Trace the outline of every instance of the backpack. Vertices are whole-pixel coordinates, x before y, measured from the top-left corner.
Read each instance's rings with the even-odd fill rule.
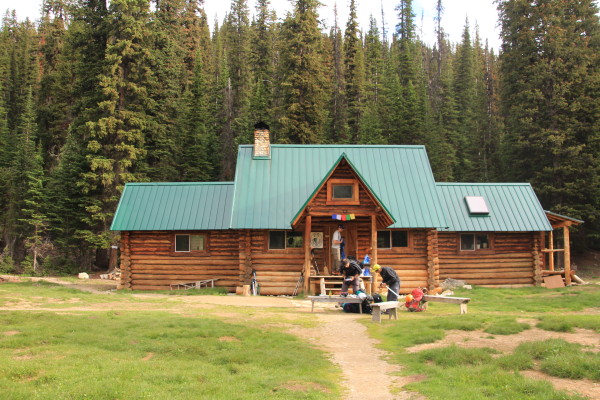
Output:
[[[421,312],[425,310],[423,306],[426,302],[422,299],[424,294],[422,289],[416,288],[410,294],[406,296],[406,300],[405,307],[411,312]]]
[[[360,313],[360,308],[358,303],[343,303],[342,306],[343,311],[347,313]],[[365,301],[362,302],[362,310],[363,314],[371,314],[372,312],[372,308],[369,302],[365,300]]]

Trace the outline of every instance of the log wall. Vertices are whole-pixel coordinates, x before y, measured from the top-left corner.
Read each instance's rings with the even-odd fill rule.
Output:
[[[535,272],[539,265],[535,265],[535,259],[541,257],[535,251],[535,245],[534,240],[539,233],[535,232],[515,233],[493,233],[491,248],[481,251],[459,251],[460,234],[455,232],[440,232],[438,241],[440,265],[440,281],[450,278],[463,280],[470,284],[485,286],[522,285],[535,285]]]
[[[392,267],[401,279],[400,293],[409,293],[414,289],[418,287],[428,287],[428,262],[431,262],[431,268],[434,268],[434,260],[432,255],[428,256],[428,230],[409,230],[409,247],[405,249],[394,248],[390,249],[377,249],[377,254],[378,262],[381,266]],[[429,243],[431,247],[433,243]]]
[[[207,252],[202,254],[190,254],[180,253],[176,255],[172,254],[174,236],[176,232],[137,231],[122,234],[121,248],[122,252],[121,268],[126,270],[121,282],[122,287],[135,290],[148,290],[169,289],[170,283],[185,282],[218,278],[216,286],[224,287],[229,291],[235,291],[235,287],[239,285],[239,233],[232,231],[180,232],[186,234],[207,234]]]
[[[256,230],[251,232],[251,261],[252,267],[256,272],[257,280],[260,285],[260,291],[261,295],[291,295],[299,279],[304,263],[304,248],[296,248],[281,250],[268,250],[268,230]]]

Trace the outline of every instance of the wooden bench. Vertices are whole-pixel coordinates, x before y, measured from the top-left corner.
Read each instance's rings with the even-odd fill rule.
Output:
[[[209,286],[214,288],[214,282],[218,280],[218,278],[216,279],[211,279],[195,281],[194,282],[174,283],[170,284],[170,290],[178,289],[182,289],[186,290],[191,289],[199,289],[203,287],[203,286],[208,288]]]
[[[470,301],[470,298],[448,297],[444,296],[440,296],[424,295],[423,300],[430,302],[438,302],[456,304],[460,304],[460,314],[467,314],[467,305]]]
[[[388,310],[390,320],[393,316],[397,321],[397,309],[401,304],[397,301],[388,301],[384,302],[376,303],[371,304],[372,310],[373,310],[372,315],[372,321],[374,322],[381,323],[381,312],[387,310]]]
[[[312,303],[311,312],[314,312],[314,302],[335,302],[340,304],[345,303],[355,303],[359,304],[359,310],[362,315],[362,304],[363,300],[357,297],[353,297],[331,296],[308,296]]]

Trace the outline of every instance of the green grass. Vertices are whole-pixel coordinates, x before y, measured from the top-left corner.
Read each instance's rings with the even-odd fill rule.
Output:
[[[475,287],[471,290],[455,290],[455,297],[470,297],[469,310],[474,307],[480,312],[490,312],[551,313],[557,313],[565,311],[582,311],[588,308],[597,308],[600,304],[600,289],[595,285],[587,285],[589,286],[568,287],[550,290],[542,287],[531,287],[515,289],[498,289]],[[454,308],[446,308],[443,310],[449,310]]]
[[[515,350],[515,354],[522,354],[527,355],[536,360],[541,361],[540,369],[547,374],[561,378],[576,379],[583,379],[585,378],[596,381],[600,381],[600,354],[583,351],[582,345],[567,342],[559,339],[554,339],[541,342],[535,342],[523,343]]]
[[[593,330],[600,333],[600,315],[574,315],[565,314],[561,315],[545,315],[540,317],[540,321],[536,326],[545,330],[561,332],[573,332],[575,328],[579,328]]]
[[[454,296],[471,298],[468,315],[458,315],[457,305],[431,303],[427,311],[422,313],[400,312],[398,321],[384,320],[382,324],[365,323],[371,335],[381,340],[383,348],[391,353],[390,361],[403,365],[402,375],[423,375],[423,380],[409,385],[407,389],[417,391],[432,400],[511,399],[581,399],[578,395],[557,390],[546,382],[526,378],[519,371],[536,369],[552,376],[574,379],[589,379],[597,382],[600,374],[600,354],[591,352],[579,345],[559,340],[523,343],[512,352],[503,354],[488,348],[463,348],[461,343],[408,353],[406,348],[419,344],[430,343],[443,339],[450,330],[478,331],[482,338],[492,338],[504,335],[514,335],[529,329],[531,325],[518,319],[523,318],[538,322],[537,326],[542,329],[563,332],[572,332],[576,327],[600,332],[600,319],[595,310],[585,315],[585,310],[600,306],[600,287],[590,285],[553,290],[542,288],[500,289],[475,288],[471,290],[456,290]]]
[[[88,313],[84,315],[68,315],[45,312],[37,313],[11,312],[0,316],[0,325],[4,332],[16,331],[15,335],[0,335],[0,391],[3,399],[89,398],[93,399],[140,398],[197,399],[262,399],[266,398],[305,399],[323,399],[338,398],[337,371],[323,354],[292,336],[272,329],[258,329],[208,318],[188,318],[161,312],[122,312]]]

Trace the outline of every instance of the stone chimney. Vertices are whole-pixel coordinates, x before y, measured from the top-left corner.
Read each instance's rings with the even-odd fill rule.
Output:
[[[261,121],[254,125],[254,141],[253,158],[270,158],[270,135],[269,126],[265,123]]]

